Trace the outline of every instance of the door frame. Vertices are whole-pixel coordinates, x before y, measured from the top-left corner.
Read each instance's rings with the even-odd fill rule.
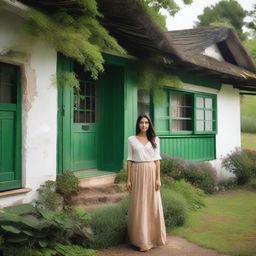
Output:
[[[18,65],[6,63],[7,64],[15,66],[17,69],[17,95],[16,111],[15,134],[15,156],[14,158],[15,178],[14,180],[6,181],[0,181],[0,192],[2,191],[21,188],[22,186],[22,133],[22,103],[21,82],[21,67]],[[6,110],[13,110],[13,108],[7,107],[6,106]],[[1,62],[4,63],[6,62]]]

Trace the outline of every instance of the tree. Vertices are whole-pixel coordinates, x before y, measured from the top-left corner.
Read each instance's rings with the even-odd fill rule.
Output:
[[[203,14],[199,15],[198,18],[199,21],[195,23],[195,27],[199,27],[215,25],[226,25],[231,26],[234,28],[240,39],[244,41],[246,39],[247,35],[242,31],[242,27],[246,24],[244,20],[245,16],[246,18],[247,13],[236,0],[223,0],[218,3],[209,7],[204,8]]]
[[[147,11],[151,17],[161,28],[165,30],[166,28],[166,17],[159,11],[162,9],[166,10],[169,14],[169,15],[174,16],[180,9],[180,8],[175,1],[176,0],[140,0],[145,4]],[[191,4],[194,1],[192,0],[183,0],[183,3],[187,5]]]
[[[252,19],[252,21],[247,23],[247,27],[252,30],[253,34],[253,37],[256,38],[256,5],[255,3],[253,9],[250,13],[249,11],[249,15]]]

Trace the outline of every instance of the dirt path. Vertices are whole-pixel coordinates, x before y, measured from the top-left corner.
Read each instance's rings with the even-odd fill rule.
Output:
[[[213,250],[204,248],[192,243],[187,241],[186,239],[180,237],[169,235],[167,237],[167,242],[166,246],[164,246],[156,248],[144,253],[137,251],[131,247],[127,245],[122,245],[102,250],[99,251],[99,255],[102,256],[140,256],[144,255],[153,256],[228,256],[225,254],[221,254]]]

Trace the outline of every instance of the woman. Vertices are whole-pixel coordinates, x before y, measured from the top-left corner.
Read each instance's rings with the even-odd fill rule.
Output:
[[[166,241],[166,233],[161,199],[160,194],[160,188],[161,184],[160,179],[160,152],[159,139],[155,134],[150,118],[147,115],[143,114],[138,117],[136,125],[136,136],[130,136],[128,139],[128,149],[127,166],[128,174],[127,187],[130,193],[128,216],[128,234],[131,244],[135,245],[142,251],[147,251],[152,248],[160,245],[164,245]]]

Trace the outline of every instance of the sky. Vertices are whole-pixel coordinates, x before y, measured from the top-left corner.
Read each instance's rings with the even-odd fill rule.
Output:
[[[214,5],[220,1],[221,0],[193,0],[193,4],[189,5],[184,5],[182,1],[183,0],[176,0],[176,2],[181,8],[181,10],[173,17],[168,16],[166,21],[168,30],[173,30],[186,29],[193,28],[194,23],[197,19],[197,16],[203,13],[204,8],[209,6]],[[237,0],[242,7],[246,10],[250,10],[253,8],[253,4],[256,4],[256,0]]]

